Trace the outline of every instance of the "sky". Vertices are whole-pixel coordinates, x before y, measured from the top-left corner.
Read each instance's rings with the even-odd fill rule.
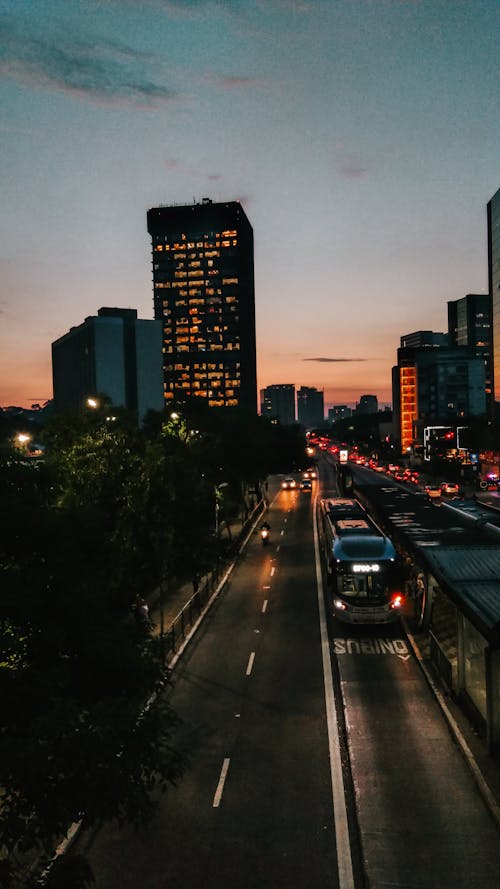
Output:
[[[103,306],[136,307],[140,318],[153,318],[151,244],[146,225],[146,210],[161,204],[240,200],[254,229],[258,388],[282,382],[324,389],[326,405],[358,402],[362,394],[376,394],[380,404],[391,402],[391,370],[402,335],[417,330],[447,330],[447,301],[488,290],[486,205],[500,185],[500,134],[498,58],[500,6],[496,0],[105,0],[0,0],[0,71],[2,200],[0,206],[0,405],[30,406],[52,398],[51,343]]]

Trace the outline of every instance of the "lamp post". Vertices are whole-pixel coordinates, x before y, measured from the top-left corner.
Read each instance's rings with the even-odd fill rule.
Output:
[[[28,450],[28,445],[32,438],[31,434],[25,433],[18,433],[15,437],[14,441],[19,450],[26,454]]]

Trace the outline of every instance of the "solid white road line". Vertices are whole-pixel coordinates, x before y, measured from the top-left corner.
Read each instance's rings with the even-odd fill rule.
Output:
[[[340,889],[354,889],[354,880],[347,814],[338,728],[336,713],[335,696],[330,656],[330,649],[327,628],[319,547],[316,509],[315,508],[313,524],[316,570],[321,642],[323,665],[326,710],[333,802],[333,808],[337,856],[338,882]],[[313,500],[316,507],[317,494]]]
[[[246,671],[246,676],[248,676],[251,674],[255,657],[255,652],[251,652],[248,663]]]
[[[230,762],[230,758],[224,758],[223,763],[217,788],[214,796],[213,803],[213,808],[219,807],[222,796],[224,785],[229,767]]]

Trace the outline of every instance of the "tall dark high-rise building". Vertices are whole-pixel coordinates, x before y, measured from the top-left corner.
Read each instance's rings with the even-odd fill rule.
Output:
[[[472,348],[476,356],[483,359],[485,367],[485,388],[487,412],[489,416],[493,417],[494,411],[494,404],[492,388],[492,344],[491,299],[489,294],[469,294],[462,298],[448,303],[448,333],[450,346],[468,346]]]
[[[114,406],[123,406],[137,413],[140,421],[149,409],[161,411],[163,407],[162,364],[161,352],[162,330],[160,323],[150,319],[138,319],[136,309],[102,307],[95,316],[91,316],[52,343],[52,358],[54,406],[56,412],[77,412],[83,410],[88,396],[107,395]]]
[[[214,203],[206,198],[200,203],[156,207],[147,212],[147,227],[152,240],[154,303],[154,317],[163,323],[164,403],[181,402],[192,396],[204,398],[210,406],[240,406],[257,412],[255,307],[253,230],[240,202]]]
[[[364,414],[378,414],[378,400],[376,395],[367,395],[361,395],[359,403],[357,403],[355,412],[357,415]]]
[[[500,188],[487,204],[488,267],[488,274],[489,294],[492,301],[492,333],[493,355],[493,388],[495,405],[497,414],[496,419],[500,424]]]
[[[261,390],[261,415],[266,417],[271,420],[277,421],[282,425],[292,425],[295,421],[296,416],[295,403],[295,384],[273,384]]]
[[[311,428],[324,422],[324,393],[314,387],[308,387],[302,386],[297,392],[297,408],[298,422],[307,428]]]

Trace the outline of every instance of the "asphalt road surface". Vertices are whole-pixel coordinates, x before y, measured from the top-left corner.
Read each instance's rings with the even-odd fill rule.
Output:
[[[500,884],[500,835],[451,736],[402,629],[353,629],[331,621],[329,643],[322,617],[322,580],[317,574],[312,504],[321,483],[323,490],[333,492],[333,471],[325,466],[312,495],[293,491],[278,492],[270,507],[271,543],[264,548],[256,535],[175,671],[170,701],[184,722],[176,744],[187,751],[192,765],[182,782],[163,797],[151,825],[138,832],[108,825],[92,838],[80,837],[76,848],[86,846],[97,881],[96,889],[315,889],[493,889]],[[344,783],[338,755],[348,748],[352,774]],[[333,696],[343,694],[343,709],[337,721]],[[333,667],[333,689],[328,676],[331,652]],[[340,736],[340,753],[336,748],[336,731]],[[347,739],[341,735],[345,720]]]
[[[292,889],[320,889],[337,885],[337,863],[328,738],[313,537],[311,494],[292,491],[279,492],[267,515],[271,528],[271,543],[264,548],[256,534],[218,602],[214,605],[191,647],[176,668],[171,703],[184,721],[177,743],[190,754],[191,768],[179,786],[166,794],[151,825],[140,833],[106,827],[92,840],[90,858],[100,889],[163,889],[170,886],[186,889]]]

